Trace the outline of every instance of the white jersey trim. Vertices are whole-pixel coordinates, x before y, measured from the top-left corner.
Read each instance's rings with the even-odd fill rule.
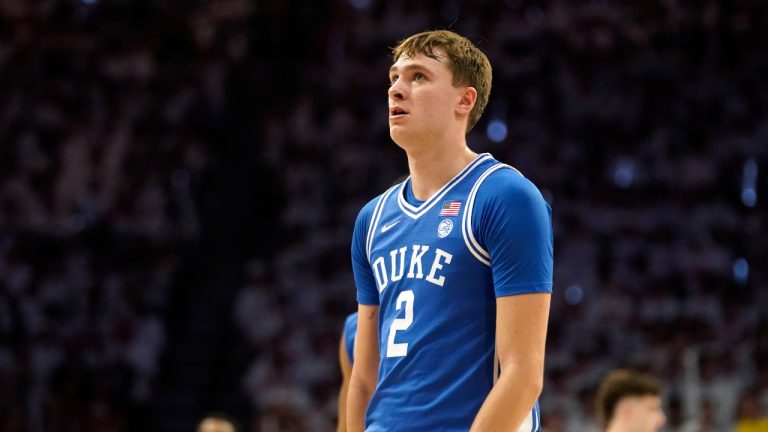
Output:
[[[370,255],[376,230],[386,201],[389,196],[399,185],[395,185],[388,189],[379,199],[372,214],[366,238],[366,256],[370,264]]]
[[[462,180],[476,167],[482,162],[493,157],[489,154],[485,153],[478,156],[466,167],[450,181],[445,185],[432,197],[417,207],[409,203],[405,199],[405,188],[407,183],[407,179],[402,184],[398,193],[398,204],[402,212],[407,216],[413,219],[417,219],[426,213],[446,194],[456,185]]]
[[[534,426],[534,415],[533,411],[531,411],[517,430],[517,432],[530,432],[535,431]]]
[[[498,170],[503,168],[510,169],[522,176],[522,173],[513,167],[500,163],[489,168],[477,179],[470,192],[467,199],[467,204],[462,217],[462,235],[466,245],[470,252],[482,263],[488,266],[491,265],[489,253],[482,247],[476,239],[472,230],[472,216],[476,195],[482,183],[489,175]]]

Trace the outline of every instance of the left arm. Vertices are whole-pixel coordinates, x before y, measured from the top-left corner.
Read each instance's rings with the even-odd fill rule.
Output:
[[[498,380],[486,398],[473,422],[471,431],[516,431],[531,411],[542,389],[546,338],[553,278],[553,237],[551,221],[551,210],[536,187],[522,176],[506,169],[501,169],[489,176],[478,192],[475,204],[478,213],[473,215],[473,229],[485,247],[490,258],[496,301],[496,348],[501,368]]]
[[[497,298],[496,341],[501,367],[499,379],[484,402],[470,429],[475,432],[485,431],[516,430],[529,414],[542,389],[543,379],[545,343],[551,295],[547,293],[536,293],[501,297]],[[514,425],[512,430],[509,425]]]

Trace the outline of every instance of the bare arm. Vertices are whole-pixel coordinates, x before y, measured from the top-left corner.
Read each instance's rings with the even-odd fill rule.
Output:
[[[346,408],[348,388],[351,375],[352,365],[350,364],[345,345],[345,335],[342,331],[342,334],[339,345],[339,361],[342,374],[342,382],[339,395],[338,404],[338,417],[337,432],[346,432]]]
[[[370,306],[360,304],[358,310],[358,321],[353,364],[347,399],[347,430],[351,432],[362,432],[365,427],[365,414],[370,400],[376,387],[379,362],[378,335],[378,306]]]
[[[497,298],[496,341],[501,368],[501,373],[497,382],[481,407],[473,423],[471,431],[476,432],[486,431],[517,430],[530,412],[542,389],[545,345],[551,295],[547,293],[537,293],[501,297]]]

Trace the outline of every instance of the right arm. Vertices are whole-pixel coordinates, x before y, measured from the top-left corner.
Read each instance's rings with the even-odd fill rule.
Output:
[[[356,220],[352,238],[351,256],[353,273],[357,290],[358,313],[354,352],[354,359],[350,381],[348,388],[346,414],[347,420],[347,432],[362,432],[365,428],[365,416],[368,405],[376,387],[378,376],[379,355],[378,334],[379,294],[366,251],[367,236],[371,218],[377,200],[373,200],[362,209]]]
[[[365,413],[376,386],[378,375],[379,352],[378,345],[378,306],[359,304],[358,323],[354,353],[355,360],[352,369],[351,377],[348,389],[347,404],[347,431],[352,432],[362,432],[365,428]]]

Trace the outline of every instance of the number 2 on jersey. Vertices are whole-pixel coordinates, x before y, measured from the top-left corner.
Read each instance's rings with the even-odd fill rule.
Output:
[[[400,330],[407,330],[413,322],[413,311],[414,295],[412,290],[407,290],[400,293],[396,300],[396,309],[399,310],[402,308],[402,304],[405,303],[405,314],[404,318],[398,318],[393,321],[390,327],[387,348],[386,357],[402,357],[407,355],[408,343],[395,343],[396,332]]]

